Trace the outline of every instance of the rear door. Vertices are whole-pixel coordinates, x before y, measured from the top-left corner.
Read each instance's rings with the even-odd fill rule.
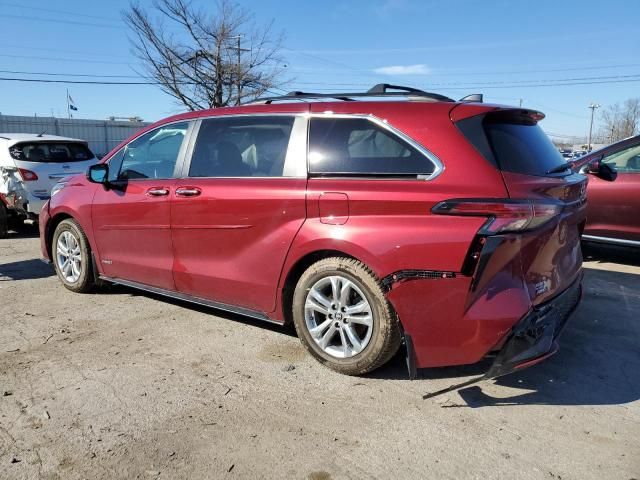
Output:
[[[174,276],[176,287],[180,292],[225,304],[243,307],[261,312],[274,311],[277,286],[284,260],[295,235],[305,219],[306,159],[306,143],[307,119],[301,115],[265,115],[225,116],[201,120],[190,158],[171,198],[172,234],[175,255]]]
[[[102,271],[106,276],[122,279],[171,290],[175,288],[172,271],[173,255],[170,226],[170,198],[175,189],[175,172],[181,168],[178,162],[184,155],[190,122],[178,122],[156,128],[135,139],[108,160],[110,186],[98,188],[93,199],[92,212],[93,227]]]
[[[610,165],[616,169],[618,174],[616,180],[612,182],[601,179],[594,175],[589,175],[587,222],[585,233],[587,239],[597,237],[603,239],[640,242],[640,137],[636,142],[621,149],[604,155],[600,161]]]
[[[524,199],[533,202],[534,208],[542,209],[548,207],[560,212],[553,220],[536,229],[514,236],[512,240],[519,244],[518,248],[522,273],[533,303],[540,303],[554,296],[569,286],[579,275],[582,263],[580,240],[585,221],[586,176],[572,172],[567,163],[536,122],[545,117],[541,113],[527,110],[501,110],[458,122],[458,126],[465,135],[484,156],[500,170],[510,198],[516,200]]]

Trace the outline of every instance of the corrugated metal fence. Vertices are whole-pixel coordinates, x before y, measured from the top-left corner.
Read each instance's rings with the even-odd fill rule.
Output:
[[[88,142],[91,150],[99,157],[103,156],[122,141],[149,123],[142,122],[116,121],[106,120],[66,119],[60,118],[0,115],[0,133],[44,133],[82,139]]]

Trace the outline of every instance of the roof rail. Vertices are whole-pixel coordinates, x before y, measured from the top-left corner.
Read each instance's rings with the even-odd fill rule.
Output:
[[[333,93],[317,93],[297,91],[293,91],[281,96],[259,98],[247,104],[254,104],[259,103],[270,104],[277,101],[283,101],[298,100],[302,101],[316,99],[322,99],[326,98],[330,99],[346,101],[352,101],[356,98],[371,97],[411,97],[431,100],[435,101],[454,102],[454,100],[443,95],[427,92],[416,88],[385,84],[378,84],[365,92]]]

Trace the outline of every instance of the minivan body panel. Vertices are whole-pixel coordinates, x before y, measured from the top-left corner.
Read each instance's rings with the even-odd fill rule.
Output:
[[[92,215],[95,243],[100,256],[101,273],[109,277],[131,280],[147,285],[174,290],[175,286],[173,278],[173,252],[170,225],[171,219],[169,196],[175,189],[176,179],[137,179],[107,188],[99,185],[93,199]],[[164,196],[153,196],[148,193],[154,189],[168,189],[169,195]]]
[[[173,267],[176,289],[181,292],[263,312],[272,312],[275,308],[276,290],[282,267],[292,241],[305,219],[305,194],[306,178],[249,178],[184,178],[177,181],[176,188],[194,187],[202,191],[197,197],[182,197],[174,195],[171,200],[172,233],[174,258]]]

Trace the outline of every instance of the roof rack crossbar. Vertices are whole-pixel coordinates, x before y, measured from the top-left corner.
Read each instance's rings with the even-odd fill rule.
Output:
[[[356,98],[371,97],[417,97],[436,101],[453,102],[454,100],[443,95],[428,92],[414,88],[387,84],[377,84],[366,92],[330,93],[317,93],[311,92],[293,91],[281,96],[265,97],[254,100],[248,103],[263,103],[268,104],[279,101],[321,99],[325,98],[330,99],[346,101],[352,101]]]

